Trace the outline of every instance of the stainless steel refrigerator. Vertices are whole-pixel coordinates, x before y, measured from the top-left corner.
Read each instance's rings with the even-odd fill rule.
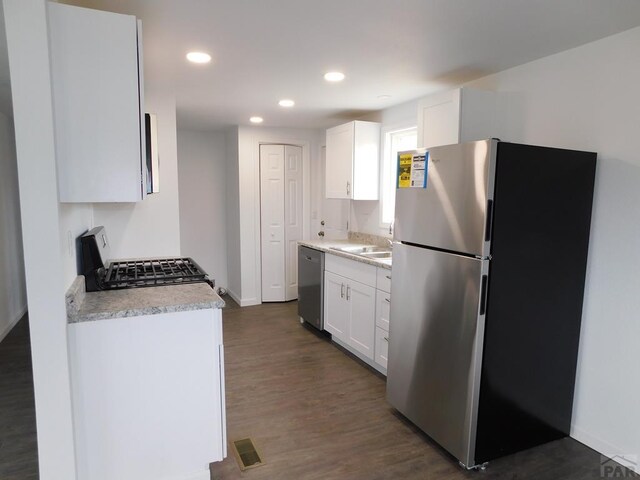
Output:
[[[495,139],[400,153],[394,236],[387,388],[387,401],[468,468],[481,465],[495,458],[566,436],[570,428],[588,246],[596,157],[594,153],[507,143]]]

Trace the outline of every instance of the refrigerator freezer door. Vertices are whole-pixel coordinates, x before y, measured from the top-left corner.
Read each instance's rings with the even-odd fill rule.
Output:
[[[475,434],[484,327],[483,300],[489,261],[400,244],[395,244],[392,270],[391,307],[387,380],[387,400],[397,409],[464,464],[471,467],[474,463]]]
[[[494,177],[497,140],[486,140],[440,147],[430,148],[426,173],[427,179],[425,188],[396,188],[395,227],[394,240],[485,257],[489,255],[489,239],[484,233],[490,226],[491,214],[489,203],[493,198],[493,181]]]

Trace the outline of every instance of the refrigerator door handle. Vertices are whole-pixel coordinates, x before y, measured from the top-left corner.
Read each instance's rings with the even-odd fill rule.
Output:
[[[487,283],[488,277],[487,275],[483,275],[481,281],[480,304],[480,308],[479,315],[484,315],[486,310],[487,288]]]
[[[491,240],[491,235],[493,215],[493,200],[488,200],[487,203],[486,219],[485,232],[485,237],[484,239],[486,243]]]

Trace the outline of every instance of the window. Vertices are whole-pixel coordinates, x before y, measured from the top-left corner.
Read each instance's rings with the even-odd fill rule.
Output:
[[[384,137],[384,153],[382,163],[381,198],[382,196],[381,209],[381,225],[385,227],[389,226],[393,222],[395,207],[395,198],[397,167],[397,155],[399,151],[412,150],[417,148],[417,127],[412,127],[403,129],[388,131]]]

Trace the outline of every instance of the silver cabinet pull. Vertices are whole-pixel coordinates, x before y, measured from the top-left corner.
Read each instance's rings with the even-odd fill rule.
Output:
[[[341,284],[341,298],[344,298],[344,284]]]
[[[350,183],[348,180],[346,184],[346,189],[347,195],[350,195],[351,187]]]
[[[390,275],[386,275],[385,277],[390,280],[391,280],[391,276]]]
[[[347,285],[347,289],[346,298],[348,302],[350,299],[350,290],[351,290],[349,285]]]
[[[386,297],[383,299],[388,303],[390,303],[390,299]]]
[[[389,340],[389,338],[387,337],[383,337],[384,341],[388,342]]]

